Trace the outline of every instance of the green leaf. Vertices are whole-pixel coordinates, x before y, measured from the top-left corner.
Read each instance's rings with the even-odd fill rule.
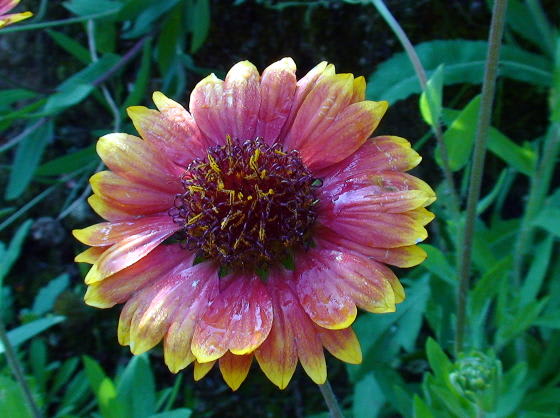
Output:
[[[151,370],[147,355],[133,357],[129,362],[120,379],[117,389],[119,400],[123,403],[129,405],[132,418],[143,418],[155,413],[156,408],[155,383],[153,374]]]
[[[356,418],[372,418],[377,417],[385,401],[385,397],[373,374],[369,373],[355,385],[353,408],[353,416]]]
[[[79,358],[73,357],[65,361],[57,370],[53,380],[50,388],[50,392],[51,396],[53,395],[64,386],[66,386],[71,377],[76,371],[79,364]]]
[[[25,137],[18,145],[7,186],[5,194],[5,199],[10,200],[17,198],[24,192],[31,181],[35,171],[39,163],[45,148],[52,138],[54,128],[53,121],[47,121]]]
[[[8,377],[0,375],[0,392],[3,396],[0,396],[0,416],[14,418],[33,418],[33,416],[27,405],[23,392],[19,384],[18,384]]]
[[[57,298],[69,285],[69,275],[65,273],[48,282],[47,285],[40,289],[33,303],[32,311],[35,315],[40,316],[48,312],[53,308]]]
[[[124,404],[117,399],[117,391],[115,386],[111,379],[105,375],[105,373],[98,362],[87,356],[83,356],[83,361],[87,378],[93,392],[96,396],[100,410],[104,417],[105,418],[123,418],[131,415],[124,413],[127,409],[125,404]]]
[[[75,152],[63,156],[50,161],[40,166],[37,170],[35,174],[39,176],[53,176],[70,173],[80,169],[89,164],[98,160],[94,145],[91,146]]]
[[[113,0],[71,0],[63,3],[64,7],[73,13],[79,16],[83,16],[94,15],[102,11],[111,12],[116,14],[123,6],[121,2]]]
[[[51,371],[47,369],[47,348],[45,342],[40,337],[32,340],[29,350],[29,361],[38,389],[41,393],[45,392],[46,383]]]
[[[437,342],[433,338],[428,338],[426,345],[426,352],[429,363],[431,367],[434,372],[435,377],[439,380],[443,382],[449,382],[449,374],[452,369],[452,363]]]
[[[173,60],[176,56],[179,43],[184,34],[184,26],[182,23],[182,16],[185,3],[181,2],[173,9],[164,22],[157,42],[157,61],[160,73],[164,76],[167,75]]]
[[[123,37],[129,39],[138,37],[143,35],[150,31],[152,24],[158,20],[163,15],[175,6],[180,0],[160,0],[149,3],[151,4],[143,10],[134,21],[133,27],[128,31],[124,33]]]
[[[445,132],[443,138],[447,148],[449,166],[452,171],[460,170],[469,160],[474,142],[475,131],[477,125],[480,102],[480,96],[475,96],[466,106],[453,121],[449,127]],[[437,155],[438,162],[441,166],[439,154]]]
[[[443,76],[444,66],[440,65],[434,72],[432,76],[427,83],[426,89],[420,96],[419,107],[423,118],[431,127],[438,123],[441,115],[442,108],[443,84],[444,77]]]
[[[36,97],[36,93],[29,90],[23,89],[6,89],[1,91],[0,98],[0,110],[9,109],[9,106],[18,101],[25,100]]]
[[[420,247],[426,252],[428,256],[422,264],[422,266],[442,280],[450,284],[455,285],[456,283],[455,277],[457,276],[455,269],[451,265],[441,250],[428,244],[420,244]]]
[[[126,99],[123,105],[123,110],[130,106],[137,104],[145,97],[147,88],[150,80],[152,45],[151,38],[143,46],[143,52],[140,66],[132,90]]]
[[[414,398],[413,405],[414,409],[413,416],[415,418],[435,418],[435,417],[427,404],[417,395],[415,395]]]
[[[540,227],[554,235],[558,237],[560,236],[560,208],[550,207],[544,207],[539,213],[533,221],[533,225]]]
[[[554,237],[549,235],[535,247],[534,255],[528,272],[520,292],[520,304],[524,305],[535,301],[545,278],[551,259],[554,242]]]
[[[61,32],[53,30],[46,30],[49,36],[62,48],[76,58],[81,62],[86,65],[91,62],[91,56],[88,49],[72,38]]]
[[[442,63],[445,67],[444,74],[445,85],[460,83],[468,83],[481,84],[487,49],[487,42],[483,41],[457,40],[435,40],[416,45],[415,49],[429,77]],[[399,53],[379,65],[378,69],[370,76],[367,88],[367,97],[372,100],[386,100],[392,103],[405,99],[414,93],[421,93],[421,88],[409,59],[405,53]],[[552,63],[541,56],[527,52],[516,47],[504,45],[501,52],[500,67],[500,74],[505,77],[534,84],[538,86],[549,86],[551,82]]]
[[[33,337],[41,333],[51,327],[65,320],[66,318],[62,316],[51,316],[53,317],[42,318],[20,326],[14,329],[10,330],[7,334],[10,341],[14,347],[19,345]],[[4,353],[4,347],[0,342],[0,353]]]
[[[193,412],[189,409],[185,408],[179,408],[181,409],[176,409],[152,415],[148,418],[189,418]]]
[[[43,111],[47,114],[53,114],[79,103],[87,97],[93,91],[94,87],[90,84],[77,84],[53,94],[48,98]]]
[[[3,261],[0,264],[0,289],[4,279],[19,256],[20,254],[23,243],[33,223],[33,220],[27,220],[20,226],[12,238],[7,249],[6,250],[2,242],[0,245],[0,259]],[[2,298],[0,298],[0,307],[1,303]]]
[[[192,55],[197,52],[204,43],[208,35],[210,26],[210,4],[209,0],[192,0],[191,5],[187,12],[190,14],[190,23],[189,28],[192,35],[190,51]]]
[[[505,318],[500,324],[497,332],[495,345],[497,350],[501,349],[516,337],[525,331],[529,327],[533,326],[547,302],[545,298],[544,300],[532,302],[518,308],[514,315]]]

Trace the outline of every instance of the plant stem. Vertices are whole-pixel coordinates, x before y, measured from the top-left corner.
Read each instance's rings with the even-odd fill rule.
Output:
[[[25,379],[23,369],[11,344],[7,336],[2,317],[0,312],[0,341],[2,342],[7,361],[22,391],[27,404],[32,413],[35,418],[41,418],[42,415],[33,398],[32,393]]]
[[[341,409],[330,384],[327,379],[324,384],[318,384],[319,388],[327,406],[328,407],[331,418],[344,418]]]
[[[17,25],[2,29],[0,31],[1,34],[24,31],[29,30],[36,30],[45,28],[50,27],[62,26],[75,23],[79,23],[87,21],[87,20],[100,18],[112,15],[117,13],[116,9],[89,15],[53,21],[23,25]]]
[[[402,28],[386,6],[382,0],[372,0],[373,4],[397,37],[401,43],[414,69],[422,90],[426,92],[427,82],[427,77],[426,72],[411,42]],[[450,170],[447,148],[443,136],[439,120],[433,120],[433,128],[437,143],[440,149],[444,177],[447,187],[447,194],[449,195],[450,209],[455,219],[459,219],[460,209],[459,198],[455,186],[451,169]],[[427,101],[431,107],[430,100]]]
[[[459,289],[457,297],[457,320],[455,349],[456,355],[463,350],[466,322],[466,311],[467,295],[469,287],[472,252],[473,239],[477,205],[480,194],[480,188],[483,176],[487,137],[488,130],[490,125],[496,80],[498,62],[501,46],[507,4],[507,0],[495,0],[490,28],[489,40],[482,91],[481,103],[475,140],[466,211],[461,256],[459,260]]]

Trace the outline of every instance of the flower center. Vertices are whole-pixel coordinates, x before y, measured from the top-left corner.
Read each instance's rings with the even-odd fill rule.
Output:
[[[186,247],[190,250],[201,252],[204,257],[216,259],[223,265],[234,268],[264,268],[272,262],[280,261],[289,256],[291,249],[305,246],[309,240],[310,229],[317,217],[317,201],[314,191],[318,182],[304,165],[296,150],[285,152],[279,144],[269,146],[259,138],[242,142],[228,137],[225,145],[208,148],[207,158],[192,160],[181,180],[186,192],[176,195],[175,206],[170,212],[174,221],[183,227]]]

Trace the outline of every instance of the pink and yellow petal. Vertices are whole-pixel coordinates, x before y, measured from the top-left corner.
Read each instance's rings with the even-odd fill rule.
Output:
[[[366,81],[364,77],[362,76],[358,76],[360,77],[355,78],[353,84],[353,93],[351,101],[351,103],[356,103],[361,102],[365,100],[366,92]]]
[[[113,133],[100,138],[97,144],[97,152],[107,166],[118,175],[132,182],[171,194],[180,193],[183,189],[179,178],[185,170],[167,160],[146,142],[134,136],[121,133]]]
[[[108,247],[91,247],[75,256],[74,260],[75,262],[91,264],[95,264],[99,258]]]
[[[128,114],[138,132],[153,148],[157,152],[163,152],[170,160],[183,167],[188,165],[193,159],[203,157],[208,143],[204,140],[200,131],[191,115],[179,104],[167,98],[161,92],[155,92],[153,96],[159,111],[140,106],[132,106],[127,109]]]
[[[337,74],[332,76],[322,78],[313,87],[303,102],[284,141],[285,149],[297,149],[302,151],[311,144],[313,139],[324,132],[332,123],[338,114],[344,110],[349,104],[352,96],[353,82],[354,77],[350,74]],[[307,163],[305,153],[302,152],[302,159]]]
[[[117,203],[101,197],[93,193],[87,200],[92,210],[102,218],[110,222],[114,222],[129,221],[133,220],[139,215],[128,212],[120,207]]]
[[[207,137],[217,144],[223,144],[228,136],[244,140],[254,138],[260,104],[260,79],[259,74],[254,65],[247,61],[243,61],[233,66],[228,73],[224,82],[211,75],[196,85],[192,93],[189,107],[197,124]]]
[[[90,179],[90,183],[94,193],[105,199],[112,201],[119,205],[123,209],[130,213],[135,213],[139,215],[145,215],[165,211],[172,207],[175,195],[138,184],[130,181],[110,171],[102,171],[93,175]]]
[[[357,337],[351,327],[339,330],[330,330],[316,326],[316,330],[323,345],[331,354],[340,360],[352,364],[360,364],[362,361],[362,354],[358,338]]]
[[[133,264],[148,254],[170,236],[177,231],[180,227],[173,223],[168,216],[166,220],[158,224],[152,222],[152,229],[141,233],[129,236],[120,240],[103,253],[96,263],[92,267],[86,276],[85,280],[86,284],[90,284],[104,279],[104,278],[116,273]]]
[[[27,11],[25,12],[4,15],[0,14],[0,28],[6,27],[7,26],[18,22],[29,18],[33,16],[32,12]]]
[[[272,325],[272,303],[267,288],[257,276],[247,276],[240,274],[229,279],[229,284],[210,304],[198,322],[194,334],[191,349],[198,361],[206,362],[218,359],[228,350],[235,354],[239,355],[251,353],[265,340],[269,333]]]
[[[195,382],[196,381],[198,381],[205,377],[210,371],[216,362],[216,360],[210,362],[202,363],[201,363],[196,360],[194,362],[194,368],[193,373]]]
[[[249,372],[253,357],[253,354],[239,355],[235,355],[227,351],[219,360],[219,367],[225,382],[233,391],[237,390],[246,378]]]
[[[263,73],[261,84],[261,102],[255,136],[263,138],[266,143],[271,144],[277,142],[280,133],[289,115],[294,97],[297,82],[295,74],[296,68],[294,61],[290,58],[285,58],[266,68]]]
[[[379,123],[388,106],[387,102],[365,101],[351,104],[333,116],[325,116],[329,124],[324,124],[308,135],[305,141],[301,143],[299,150],[303,160],[311,170],[317,171],[341,161],[359,149],[367,140]]]
[[[327,265],[321,264],[320,260],[311,257],[310,251],[299,258],[296,262],[296,267],[295,274],[298,299],[303,308],[312,321],[324,328],[333,329],[341,329],[350,326],[355,320],[357,313],[356,306],[351,297],[343,291],[331,277],[332,272]]]
[[[195,358],[191,350],[191,344],[196,324],[202,314],[206,309],[210,300],[214,299],[217,295],[219,282],[217,266],[207,262],[196,265],[192,268],[181,273],[180,278],[184,283],[182,302],[180,307],[176,310],[164,339],[164,354],[165,362],[171,372],[176,373],[190,364]]]
[[[102,281],[91,284],[88,288],[85,295],[85,301],[88,305],[100,308],[110,308],[116,304],[125,302],[137,291],[157,280],[162,278],[168,273],[175,268],[182,265],[189,266],[194,259],[194,253],[187,252],[177,244],[171,245],[159,246],[146,256],[130,266],[115,274],[106,278]],[[103,247],[91,247],[97,249]]]

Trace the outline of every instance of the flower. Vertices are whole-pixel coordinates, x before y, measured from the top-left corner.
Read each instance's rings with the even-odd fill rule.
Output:
[[[25,12],[9,14],[4,14],[6,13],[14,8],[19,4],[20,0],[0,0],[0,28],[2,28],[9,25],[28,18],[34,15],[30,12]]]
[[[135,106],[127,110],[141,138],[118,132],[101,137],[96,150],[110,170],[97,173],[90,180],[94,192],[88,203],[107,221],[75,232],[75,238],[92,247],[77,256],[76,261],[94,264],[84,280],[88,286],[85,302],[101,309],[124,303],[118,327],[118,341],[139,355],[163,341],[164,360],[173,373],[194,362],[195,380],[204,376],[217,360],[225,380],[235,391],[246,377],[254,357],[268,378],[281,389],[287,386],[299,361],[312,380],[322,384],[327,377],[323,347],[344,362],[359,363],[362,357],[358,341],[351,327],[359,308],[375,313],[392,312],[404,298],[404,290],[386,263],[404,268],[420,263],[427,255],[415,245],[427,237],[424,227],[434,216],[424,208],[436,198],[428,184],[404,172],[419,164],[420,158],[405,139],[390,135],[368,139],[387,109],[387,102],[365,101],[365,78],[335,73],[335,67],[323,61],[298,82],[294,60],[286,57],[266,68],[261,77],[250,61],[241,62],[232,67],[223,82],[212,74],[201,81],[190,94],[190,112],[158,91],[152,96],[158,110]]]

